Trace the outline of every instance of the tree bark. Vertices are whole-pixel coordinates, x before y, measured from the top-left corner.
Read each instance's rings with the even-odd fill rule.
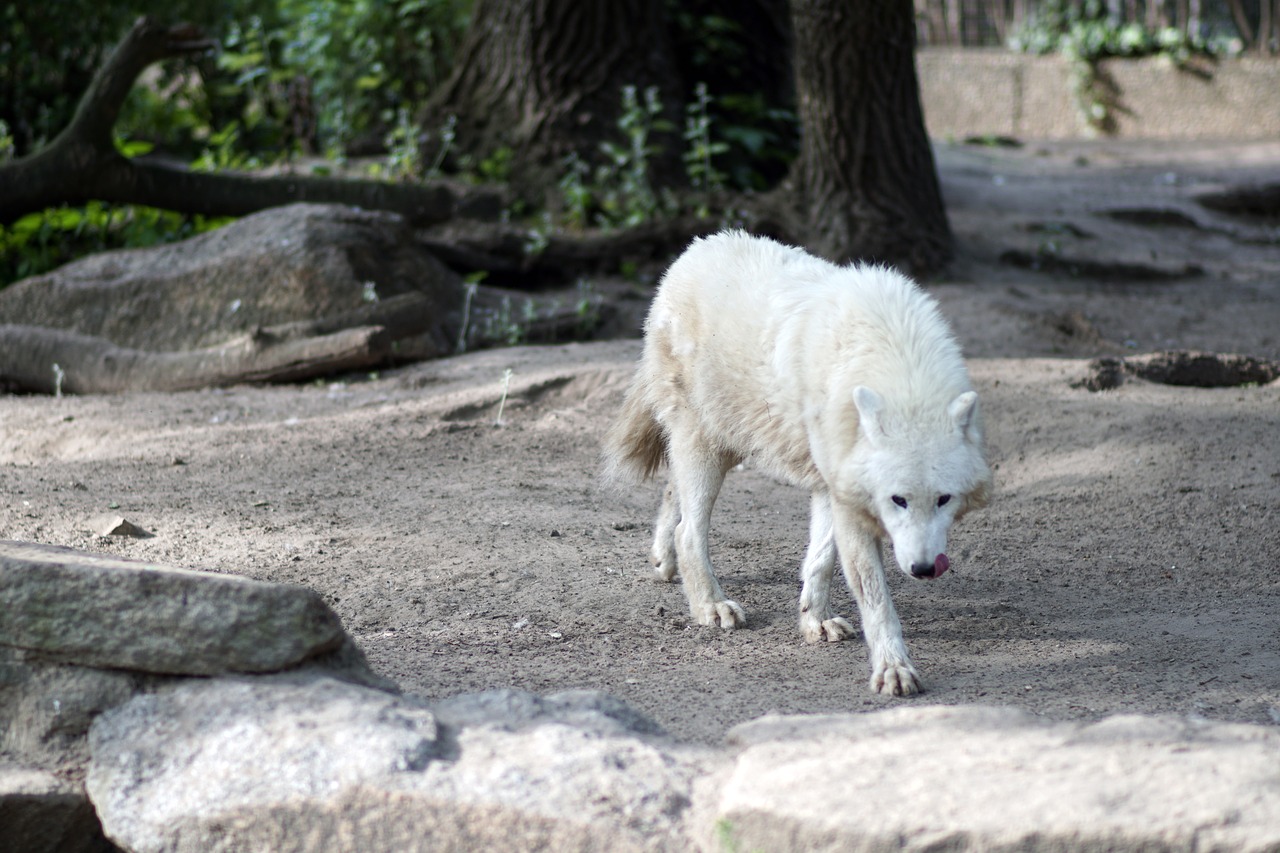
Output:
[[[444,221],[455,213],[455,195],[445,187],[306,177],[251,177],[246,175],[198,173],[163,164],[127,159],[115,149],[111,134],[122,104],[138,75],[152,63],[164,59],[198,55],[212,46],[190,25],[165,26],[141,17],[98,71],[70,123],[44,150],[0,167],[0,222],[10,222],[25,214],[62,204],[81,204],[92,199],[115,203],[140,204],[193,214],[240,216],[270,207],[301,201],[336,203],[395,212],[418,226]]]
[[[652,0],[476,0],[470,29],[461,49],[454,74],[422,112],[418,124],[429,135],[451,116],[455,118],[457,146],[479,160],[503,148],[512,153],[512,186],[541,204],[538,194],[554,187],[564,172],[563,158],[576,151],[590,162],[598,159],[600,140],[616,137],[623,86],[634,86],[641,94],[648,87],[657,87],[669,122],[678,127],[680,90],[661,4]],[[667,144],[666,159],[653,164],[657,172],[680,168],[675,145]]]
[[[933,156],[925,130],[914,57],[915,34],[911,3],[906,0],[873,0],[855,5],[839,0],[792,0],[796,82],[801,130],[801,153],[792,171],[792,188],[798,195],[802,243],[837,262],[854,259],[901,265],[919,276],[939,270],[953,255],[953,239],[944,209]]]

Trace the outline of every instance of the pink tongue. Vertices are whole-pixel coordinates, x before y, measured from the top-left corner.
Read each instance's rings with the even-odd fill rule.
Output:
[[[934,569],[934,578],[939,577],[949,569],[949,562],[948,557],[944,554],[940,554],[935,558]]]

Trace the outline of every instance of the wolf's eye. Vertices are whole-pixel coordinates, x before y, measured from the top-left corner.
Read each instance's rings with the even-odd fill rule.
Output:
[[[907,508],[908,504],[907,499],[897,495],[895,495],[891,497],[893,503],[902,508]]]
[[[952,496],[948,494],[944,494],[938,498],[937,502],[937,506],[940,507],[944,506],[950,501]]]

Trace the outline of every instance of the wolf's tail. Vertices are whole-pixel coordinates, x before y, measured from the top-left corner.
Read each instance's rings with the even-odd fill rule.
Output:
[[[611,482],[632,479],[644,480],[652,477],[665,462],[667,453],[667,439],[664,431],[654,415],[653,410],[638,382],[629,390],[619,415],[607,434],[604,443],[604,477]]]

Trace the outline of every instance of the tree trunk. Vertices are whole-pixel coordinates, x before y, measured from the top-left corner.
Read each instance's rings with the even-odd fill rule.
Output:
[[[429,137],[451,117],[455,117],[457,146],[480,160],[503,148],[512,153],[512,186],[541,204],[540,192],[552,187],[564,173],[563,159],[573,151],[590,162],[598,161],[600,140],[616,138],[623,86],[634,86],[640,92],[656,86],[664,105],[666,119],[678,127],[680,91],[661,3],[651,0],[475,0],[471,26],[452,77],[422,113],[418,124]],[[667,143],[665,157],[653,165],[660,174],[680,167],[676,145]]]
[[[141,17],[108,58],[83,97],[70,124],[47,147],[34,154],[0,167],[0,222],[10,222],[25,214],[61,204],[80,204],[93,199],[114,203],[140,204],[189,213],[240,216],[266,208],[302,201],[337,203],[398,213],[414,224],[431,224],[446,220],[455,213],[455,194],[443,187],[304,177],[257,178],[244,175],[198,173],[166,165],[127,159],[115,149],[111,134],[122,104],[138,75],[148,66],[161,59],[191,56],[208,50],[212,44],[188,25],[167,27]]]
[[[898,264],[919,275],[940,269],[952,256],[953,241],[943,205],[932,152],[925,130],[914,59],[915,37],[910,0],[872,0],[854,5],[840,0],[792,0],[796,80],[801,131],[801,152],[792,172],[803,228],[803,243],[838,263],[851,259]]]

